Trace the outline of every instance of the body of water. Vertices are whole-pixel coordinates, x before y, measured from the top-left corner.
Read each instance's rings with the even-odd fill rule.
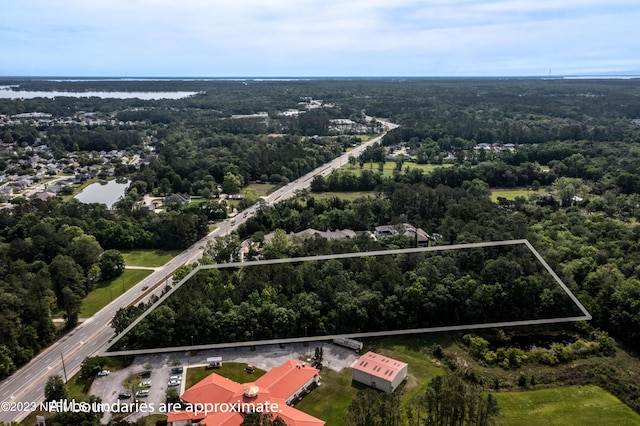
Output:
[[[105,183],[97,182],[88,186],[79,194],[75,198],[84,203],[99,203],[106,204],[108,209],[111,209],[114,203],[125,194],[125,192],[129,185],[129,182],[123,183],[119,183],[115,180],[112,180]]]
[[[0,88],[0,98],[5,99],[30,99],[42,97],[43,98],[70,97],[80,98],[97,97],[105,99],[110,98],[123,99],[136,98],[144,100],[171,99],[179,99],[195,95],[198,92],[175,91],[177,92],[139,92],[109,91],[85,91],[81,92],[59,91],[36,91],[14,90],[6,86]]]

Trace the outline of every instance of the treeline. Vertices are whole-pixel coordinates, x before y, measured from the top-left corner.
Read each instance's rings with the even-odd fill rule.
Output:
[[[350,426],[396,426],[404,424],[404,413],[410,425],[449,425],[472,426],[488,426],[496,424],[496,419],[500,413],[500,408],[496,399],[492,394],[484,394],[480,386],[467,383],[457,374],[448,374],[434,377],[423,394],[419,394],[408,403],[406,407],[401,406],[399,392],[381,392],[368,388],[360,390],[349,406],[344,421]]]
[[[76,151],[101,151],[122,150],[137,145],[141,147],[142,143],[142,139],[139,132],[130,130],[108,129],[102,126],[98,126],[94,128],[82,128],[66,126],[47,127],[46,136],[47,144],[55,151],[61,152]]]
[[[354,201],[346,201],[335,197],[327,199],[318,199],[308,195],[281,202],[272,207],[260,209],[255,216],[239,227],[238,231],[241,238],[247,238],[257,232],[267,233],[276,228],[284,229],[287,233],[300,231],[310,227],[323,230],[350,229],[357,231],[373,230],[374,226],[406,222],[424,229],[429,233],[440,233],[446,243],[526,238],[527,232],[523,216],[517,215],[506,215],[490,199],[490,188],[483,182],[475,180],[458,187],[439,185],[433,188],[421,183],[412,184],[403,182],[385,181],[377,190],[378,195],[360,198]]]

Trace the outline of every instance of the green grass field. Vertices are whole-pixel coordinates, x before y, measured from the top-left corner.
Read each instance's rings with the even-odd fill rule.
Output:
[[[270,194],[274,191],[280,186],[268,183],[252,183],[242,189],[245,190],[249,188],[254,189],[258,194],[258,196],[265,196]]]
[[[133,250],[131,251],[123,251],[122,254],[125,261],[125,265],[130,266],[153,267],[159,267],[164,265],[176,255],[180,252],[178,251],[156,250]]]
[[[86,318],[91,316],[101,309],[113,300],[123,294],[123,289],[128,290],[147,276],[153,271],[145,270],[125,270],[121,276],[108,281],[100,282],[83,300],[79,315],[80,318]]]
[[[323,369],[321,373],[321,379],[320,386],[314,389],[307,395],[300,402],[296,403],[296,408],[322,420],[326,421],[326,425],[344,425],[344,417],[347,412],[348,407],[352,400],[356,397],[357,393],[364,385],[357,384],[352,384],[352,369],[343,369],[340,373],[327,369]]]
[[[561,387],[548,389],[517,392],[500,392],[494,394],[498,400],[502,413],[498,420],[499,424],[507,426],[511,425],[518,426],[525,424],[550,426],[557,425],[579,425],[583,426],[592,425],[640,425],[640,415],[624,404],[614,396],[601,388],[593,385],[587,386]]]
[[[526,199],[534,192],[526,189],[519,188],[517,189],[492,189],[491,198],[493,202],[497,202],[499,197],[503,197],[509,200],[515,200],[516,197],[523,197]]]

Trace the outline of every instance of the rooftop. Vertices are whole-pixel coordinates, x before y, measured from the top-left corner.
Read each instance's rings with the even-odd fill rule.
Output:
[[[356,362],[353,368],[355,369],[385,380],[392,381],[402,369],[406,367],[408,364],[370,351],[361,356]]]
[[[318,379],[319,370],[294,360],[288,360],[280,366],[272,369],[253,383],[240,384],[214,373],[211,374],[184,392],[181,397],[184,402],[192,404],[226,403],[230,405],[243,403],[266,406],[266,404],[277,404],[279,412],[275,413],[290,426],[323,426],[325,422],[287,405],[287,400],[306,386],[309,382]],[[239,426],[242,422],[246,413],[235,411],[219,411],[206,414],[202,413],[196,415],[188,411],[180,411],[168,413],[168,421],[173,422],[202,420],[201,423],[222,426]]]

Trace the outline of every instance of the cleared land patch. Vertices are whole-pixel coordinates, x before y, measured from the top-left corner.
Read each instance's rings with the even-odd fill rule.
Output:
[[[122,254],[125,261],[125,265],[130,266],[153,267],[159,267],[165,264],[178,254],[178,251],[172,251],[156,249],[157,250],[141,250],[123,251]]]
[[[520,188],[518,189],[491,189],[491,198],[493,202],[498,202],[498,198],[501,197],[513,201],[517,197],[524,197],[526,200],[532,194],[536,193],[535,191]]]
[[[119,296],[149,275],[153,271],[145,270],[125,270],[122,275],[111,280],[101,282],[83,299],[79,315],[81,318],[90,317]]]

